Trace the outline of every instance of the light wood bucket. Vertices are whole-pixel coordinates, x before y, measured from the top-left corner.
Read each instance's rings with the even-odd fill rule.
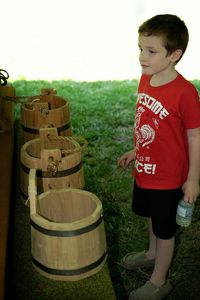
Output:
[[[42,89],[41,91],[42,95],[33,100],[32,102],[24,103],[21,108],[21,121],[22,125],[23,141],[25,142],[39,137],[39,130],[41,127],[50,126],[57,128],[59,135],[70,136],[72,135],[72,133],[70,121],[70,117],[69,102],[65,99],[56,95],[56,91],[53,89]]]
[[[24,204],[28,205],[28,178],[30,169],[33,168],[37,170],[37,185],[39,194],[52,189],[63,188],[72,188],[83,189],[85,184],[83,167],[82,162],[82,149],[79,143],[72,137],[64,137],[58,136],[56,128],[40,128],[40,138],[26,142],[21,148],[20,157],[20,196]]]
[[[31,242],[32,262],[34,267],[44,276],[54,280],[71,281],[76,281],[90,276],[100,271],[107,259],[106,240],[104,224],[102,213],[102,204],[95,194],[78,189],[60,189],[48,191],[37,196],[36,185],[36,170],[31,169],[29,176],[30,220],[31,218]]]

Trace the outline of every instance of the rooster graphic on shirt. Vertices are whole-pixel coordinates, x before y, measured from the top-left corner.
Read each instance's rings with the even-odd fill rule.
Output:
[[[135,146],[138,151],[141,144],[142,147],[144,147],[150,144],[154,141],[155,137],[155,130],[148,124],[143,124],[140,128],[140,120],[143,112],[145,112],[145,109],[141,106],[139,106],[136,111],[135,124],[135,130],[136,144]],[[154,123],[156,123],[157,122],[157,128],[158,126],[159,122],[154,119]]]

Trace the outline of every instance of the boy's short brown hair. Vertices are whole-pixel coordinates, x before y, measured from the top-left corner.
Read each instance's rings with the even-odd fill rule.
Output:
[[[167,51],[168,56],[169,55],[173,52],[178,49],[182,49],[182,54],[180,58],[181,58],[185,51],[187,47],[189,39],[189,35],[188,30],[184,22],[180,18],[175,15],[168,14],[165,14],[161,15],[157,15],[151,18],[146,21],[141,25],[140,26],[138,30],[139,35],[143,35],[148,36],[152,35],[159,36],[163,37],[164,45]]]

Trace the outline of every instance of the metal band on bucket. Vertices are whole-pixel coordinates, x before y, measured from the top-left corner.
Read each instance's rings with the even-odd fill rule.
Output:
[[[76,236],[89,232],[93,230],[99,226],[103,220],[103,215],[101,215],[99,219],[95,222],[94,223],[82,228],[74,230],[62,230],[64,231],[58,230],[52,230],[44,228],[35,223],[31,218],[30,222],[32,227],[43,234],[50,236],[67,237],[72,237]]]
[[[39,134],[39,129],[37,128],[32,128],[26,127],[23,125],[21,125],[21,126],[23,130],[23,131],[33,134]],[[58,133],[64,131],[69,128],[70,128],[71,123],[70,122],[60,127],[56,127],[56,128],[58,132]]]
[[[20,194],[24,201],[28,200],[28,195],[23,192],[21,188],[20,190]]]
[[[106,257],[107,253],[107,251],[105,251],[101,257],[95,262],[91,264],[86,266],[79,269],[65,270],[67,269],[62,270],[50,268],[45,266],[39,262],[34,258],[32,256],[32,261],[35,266],[39,268],[43,271],[50,274],[57,275],[77,275],[88,272],[89,271],[97,267],[103,262]]]
[[[56,172],[56,174],[52,174],[47,172],[45,172],[41,170],[36,170],[37,177],[42,178],[50,178],[61,177],[68,176],[77,172],[82,168],[82,162],[80,162],[80,163],[73,167],[65,170],[61,170]],[[24,172],[28,174],[29,174],[30,168],[26,167],[23,163],[21,163],[21,167]]]

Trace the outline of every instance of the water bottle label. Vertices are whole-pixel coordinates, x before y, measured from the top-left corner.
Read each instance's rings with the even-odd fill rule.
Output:
[[[180,206],[178,206],[177,210],[177,214],[182,217],[191,217],[192,215],[192,210],[190,210],[183,208]]]

